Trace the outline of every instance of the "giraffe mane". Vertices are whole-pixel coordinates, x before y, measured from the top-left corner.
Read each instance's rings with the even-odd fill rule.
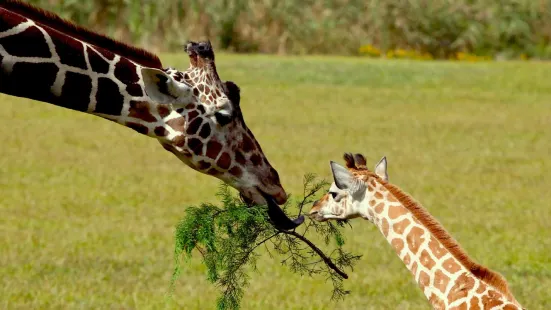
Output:
[[[459,244],[425,208],[397,186],[385,181],[376,174],[365,167],[365,158],[362,162],[363,155],[359,154],[353,155],[347,152],[344,156],[347,166],[355,176],[360,177],[363,181],[367,181],[369,177],[373,177],[385,187],[405,208],[411,212],[416,219],[420,221],[439,242],[466,268],[476,277],[480,280],[491,286],[512,300],[516,300],[515,299],[509,289],[508,284],[504,277],[500,274],[476,262],[468,256],[466,252]],[[360,163],[356,164],[353,158],[360,158]]]
[[[70,21],[61,18],[53,13],[34,6],[30,4],[22,2],[18,0],[9,0],[0,2],[0,7],[30,19],[55,30],[87,43],[110,51],[118,55],[122,55],[138,64],[149,67],[162,69],[162,64],[159,58],[154,54],[143,49],[132,46],[84,28]]]

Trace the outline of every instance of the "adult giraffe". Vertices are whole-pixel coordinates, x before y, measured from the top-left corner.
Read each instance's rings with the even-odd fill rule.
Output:
[[[98,116],[130,128],[140,133],[157,139],[165,149],[173,153],[182,161],[195,170],[215,177],[237,189],[245,200],[251,203],[268,204],[270,217],[277,226],[288,230],[302,224],[303,217],[293,220],[289,219],[277,205],[285,203],[288,196],[281,185],[277,171],[271,166],[254,136],[245,123],[240,108],[240,89],[235,83],[221,81],[216,70],[214,53],[209,42],[189,42],[185,48],[190,58],[190,67],[182,72],[172,68],[164,69],[158,57],[144,50],[127,45],[78,26],[51,13],[17,0],[2,0],[0,4],[0,93],[31,99]]]
[[[360,154],[345,154],[346,168],[334,162],[330,163],[334,180],[327,194],[313,204],[309,216],[318,221],[324,221],[332,219],[350,219],[360,217],[374,223],[379,229],[411,273],[434,309],[499,309],[508,310],[523,309],[510,292],[506,280],[500,275],[473,261],[459,245],[425,209],[408,195],[396,186],[388,183],[387,162],[385,157],[377,164],[373,172],[367,169],[365,157]]]

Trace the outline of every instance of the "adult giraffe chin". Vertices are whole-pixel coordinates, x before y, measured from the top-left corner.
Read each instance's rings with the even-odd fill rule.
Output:
[[[240,107],[240,89],[234,82],[222,82],[217,73],[213,49],[209,42],[189,42],[185,47],[190,59],[190,67],[182,72],[172,68],[164,69],[158,57],[144,50],[133,47],[78,26],[51,13],[22,2],[13,0],[0,1],[0,93],[39,101],[98,116],[130,128],[140,133],[157,139],[165,149],[176,155],[183,162],[195,170],[215,177],[236,188],[248,203],[268,204],[270,217],[276,226],[285,229],[293,229],[305,220],[302,216],[295,220],[289,219],[277,205],[286,203],[287,195],[281,184],[277,171],[271,166],[254,136],[245,123]]]

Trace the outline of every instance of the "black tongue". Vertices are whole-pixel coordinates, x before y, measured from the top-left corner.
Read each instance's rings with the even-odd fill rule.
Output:
[[[267,202],[268,210],[268,214],[270,218],[273,222],[275,226],[281,229],[288,230],[293,229],[297,227],[304,222],[304,215],[300,215],[298,218],[293,220],[289,218],[277,204],[272,197],[268,196],[263,193],[264,198]]]

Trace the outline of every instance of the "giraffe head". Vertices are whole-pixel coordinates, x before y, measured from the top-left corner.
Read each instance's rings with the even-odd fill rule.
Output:
[[[309,215],[313,219],[319,221],[324,221],[332,219],[341,220],[356,218],[361,217],[372,220],[370,215],[369,208],[374,208],[368,202],[376,200],[377,191],[373,190],[375,183],[388,181],[387,166],[387,161],[385,156],[375,166],[374,172],[369,170],[366,165],[366,161],[364,155],[346,153],[344,156],[347,168],[331,161],[330,165],[334,180],[330,187],[329,191],[319,200],[314,203]],[[369,191],[368,188],[368,183],[372,184]]]
[[[272,211],[271,215],[274,222],[279,221],[282,227],[286,226],[280,221],[286,221],[287,225],[295,227],[302,222],[303,218],[292,224],[277,205],[286,203],[287,195],[281,184],[278,173],[270,164],[254,136],[245,123],[240,106],[240,88],[231,81],[221,82],[216,69],[214,53],[210,42],[189,42],[185,49],[190,58],[190,66],[186,71],[181,72],[171,68],[164,70],[143,67],[142,72],[146,93],[155,101],[172,106],[176,113],[175,117],[167,113],[167,124],[173,129],[183,133],[160,141],[164,148],[177,155],[185,164],[198,171],[216,177],[238,190],[245,201],[252,204],[268,204]]]

